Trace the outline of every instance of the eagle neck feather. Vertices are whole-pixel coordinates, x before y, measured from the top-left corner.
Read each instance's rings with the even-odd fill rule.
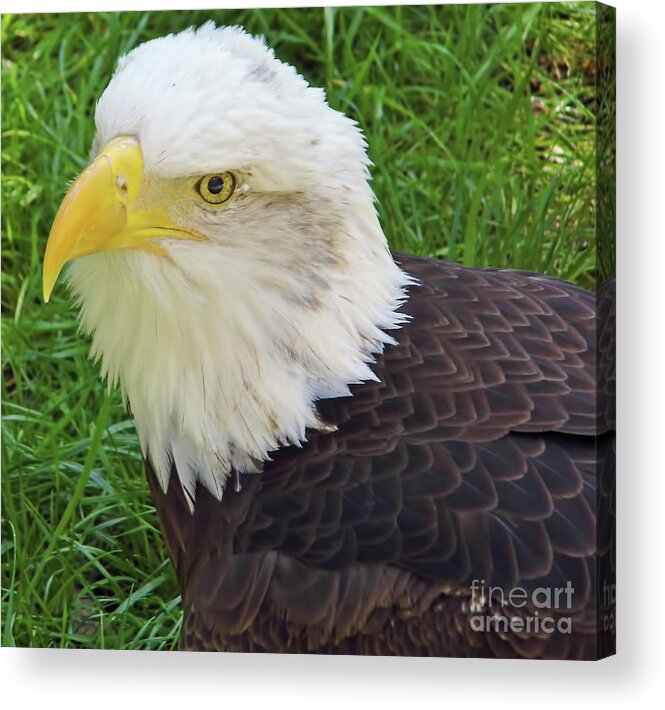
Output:
[[[390,332],[406,320],[399,310],[411,279],[394,264],[373,208],[348,212],[334,239],[311,233],[310,242],[315,246],[305,255],[297,248],[256,252],[258,237],[224,247],[168,243],[168,257],[128,251],[109,252],[82,258],[72,264],[68,279],[80,303],[82,325],[92,336],[91,355],[101,363],[102,374],[112,386],[119,382],[126,406],[132,409],[141,446],[165,492],[174,469],[193,509],[198,483],[220,499],[230,473],[258,473],[276,448],[304,443],[307,429],[326,429],[315,409],[317,399],[349,395],[348,385],[376,379],[370,365],[387,344],[393,342]]]

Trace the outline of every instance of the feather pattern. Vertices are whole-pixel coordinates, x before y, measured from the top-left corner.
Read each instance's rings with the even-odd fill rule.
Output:
[[[416,280],[402,309],[409,318],[373,367],[377,380],[351,386],[351,396],[319,401],[319,413],[336,431],[310,431],[302,448],[288,446],[275,451],[260,476],[242,477],[239,491],[228,485],[221,502],[205,491],[198,492],[196,509],[191,516],[177,484],[164,493],[147,465],[158,510],[182,589],[185,614],[182,649],[523,657],[592,658],[596,653],[596,567],[613,554],[606,545],[599,549],[594,496],[606,501],[613,495],[613,388],[607,384],[597,395],[597,383],[612,381],[613,285],[607,286],[598,297],[582,289],[536,274],[467,268],[437,261],[397,255],[397,263]],[[518,585],[527,591],[572,585],[570,633],[479,633],[470,626],[475,611],[469,589],[475,579],[508,591]],[[528,605],[509,612],[525,618],[536,610]],[[501,609],[494,596],[486,601],[489,614]],[[600,506],[606,527],[611,505]]]

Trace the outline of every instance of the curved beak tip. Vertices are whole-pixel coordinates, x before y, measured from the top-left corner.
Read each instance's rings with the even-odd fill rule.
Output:
[[[44,279],[43,286],[43,299],[45,303],[49,303],[51,292],[52,294],[53,285],[49,284],[47,284],[46,279]]]
[[[58,278],[66,261],[66,258],[57,254],[51,241],[51,235],[48,241],[44,257],[42,275],[42,294],[45,303],[48,303]]]

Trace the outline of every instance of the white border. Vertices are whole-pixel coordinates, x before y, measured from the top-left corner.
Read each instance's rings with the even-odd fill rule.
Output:
[[[0,653],[0,688],[7,707],[31,707],[42,702],[50,708],[198,708],[325,708],[455,708],[531,708],[626,707],[655,707],[649,700],[662,685],[664,636],[661,591],[665,589],[664,525],[665,521],[665,470],[662,453],[665,393],[663,385],[665,264],[663,118],[663,4],[654,0],[616,0],[618,33],[618,111],[619,349],[619,582],[618,586],[619,656],[596,664],[430,659],[234,655],[4,649]],[[105,0],[94,10],[247,7],[253,3],[188,2],[137,0],[133,3]],[[91,10],[81,2],[4,0],[1,11],[40,12]],[[263,2],[260,6],[303,6],[307,2]]]
[[[467,0],[462,3],[443,2],[427,3],[422,0],[370,0],[364,3],[357,0],[338,0],[334,1],[316,0],[259,0],[255,2],[244,0],[221,1],[217,0],[137,0],[102,0],[92,8],[80,0],[4,0],[1,7],[2,13],[70,12],[134,11],[155,10],[204,9],[235,9],[259,7],[264,8],[305,7],[322,6],[375,5],[471,4],[487,4],[480,0]],[[646,4],[646,0],[636,0],[635,5]],[[534,0],[510,0],[519,3],[529,2]],[[606,3],[616,7],[618,3],[613,1]],[[619,0],[619,5],[626,4],[628,0]],[[546,2],[556,2],[560,0],[542,0]]]

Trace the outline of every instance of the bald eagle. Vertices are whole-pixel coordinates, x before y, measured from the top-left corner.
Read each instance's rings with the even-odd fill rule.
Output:
[[[581,658],[599,657],[600,578],[612,569],[614,291],[611,284],[596,294],[547,276],[510,270],[479,269],[390,252],[376,213],[364,140],[356,122],[328,107],[323,91],[312,87],[259,40],[238,28],[206,26],[144,43],[123,58],[97,105],[92,161],[71,186],[55,218],[44,256],[43,286],[46,301],[67,261],[69,280],[103,377],[120,388],[133,415],[156,508],[180,587],[184,612],[182,650]]]

